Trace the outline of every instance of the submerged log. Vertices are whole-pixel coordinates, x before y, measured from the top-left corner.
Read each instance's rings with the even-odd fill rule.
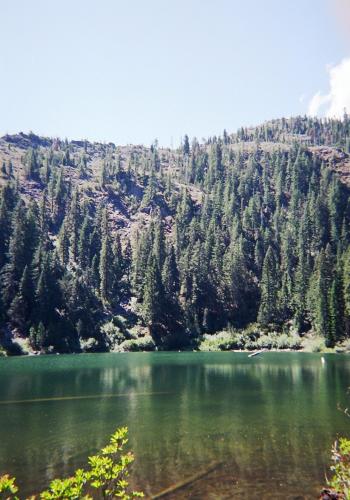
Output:
[[[151,497],[152,500],[163,498],[180,490],[192,484],[198,480],[204,477],[219,467],[224,462],[215,462],[210,464],[208,468],[197,473],[191,476],[186,479],[171,486],[157,494]]]
[[[265,351],[263,348],[262,350],[256,351],[248,355],[249,358],[256,356],[265,352]]]

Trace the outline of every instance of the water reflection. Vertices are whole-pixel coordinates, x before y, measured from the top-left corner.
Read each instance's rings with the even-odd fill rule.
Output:
[[[208,475],[176,494],[176,498],[187,498],[190,494],[198,498],[230,498],[237,495],[254,498],[284,498],[297,496],[314,497],[323,481],[325,467],[329,460],[329,449],[337,433],[348,435],[348,420],[337,409],[338,402],[345,406],[347,398],[346,389],[349,384],[350,364],[347,357],[327,355],[323,364],[319,355],[274,353],[251,359],[244,354],[230,353],[203,353],[141,354],[123,355],[94,355],[0,360],[0,471],[15,474],[27,494],[44,487],[53,476],[70,474],[74,468],[84,464],[87,456],[102,446],[117,426],[128,425],[133,449],[137,458],[133,475],[133,484],[149,493],[155,493],[214,463],[218,466]],[[41,398],[66,398],[71,396],[88,398],[54,400],[2,405],[1,402]],[[99,399],[89,398],[93,395],[101,395]],[[110,394],[121,395],[111,399]]]

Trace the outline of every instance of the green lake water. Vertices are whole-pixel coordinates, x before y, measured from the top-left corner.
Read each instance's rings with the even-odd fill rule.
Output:
[[[249,359],[246,353],[139,353],[0,358],[0,474],[6,472],[16,476],[24,494],[30,494],[44,488],[53,477],[69,475],[78,467],[84,465],[88,456],[104,445],[117,427],[127,425],[129,429],[130,445],[136,456],[132,474],[132,485],[150,496],[213,466],[210,472],[167,498],[210,498],[278,499],[317,498],[330,460],[330,449],[338,434],[350,437],[350,421],[337,407],[349,406],[350,356],[297,353],[267,353]]]

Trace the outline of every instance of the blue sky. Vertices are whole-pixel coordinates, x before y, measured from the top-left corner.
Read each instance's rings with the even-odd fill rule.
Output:
[[[130,0],[62,0],[58,1],[38,0],[0,0],[0,36],[2,69],[0,80],[0,134],[31,130],[43,135],[110,141],[120,144],[131,143],[150,144],[156,137],[163,145],[176,144],[185,133],[200,138],[222,133],[223,128],[233,132],[241,125],[257,124],[270,118],[306,113],[313,97],[319,92],[322,103],[315,102],[312,111],[318,112],[321,104],[327,101],[331,77],[326,65],[336,66],[350,55],[349,45],[341,29],[335,6],[345,0]]]

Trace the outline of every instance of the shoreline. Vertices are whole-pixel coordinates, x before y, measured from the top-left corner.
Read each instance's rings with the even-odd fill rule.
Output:
[[[0,353],[0,358],[22,358],[64,356],[90,355],[101,354],[140,354],[144,353],[151,354],[160,354],[179,353],[177,354],[189,353],[206,354],[211,353],[215,354],[222,353],[236,353],[247,354],[247,356],[254,357],[263,355],[269,353],[294,353],[317,354],[322,355],[326,354],[343,355],[350,354],[350,351],[345,349],[344,350],[330,349],[322,351],[313,351],[305,349],[267,349],[261,352],[258,350],[239,349],[225,350],[198,350],[194,349],[190,350],[169,350],[147,351],[116,351],[94,352],[82,352],[60,353],[57,352],[53,353],[37,353],[33,352],[20,354],[14,354]]]

